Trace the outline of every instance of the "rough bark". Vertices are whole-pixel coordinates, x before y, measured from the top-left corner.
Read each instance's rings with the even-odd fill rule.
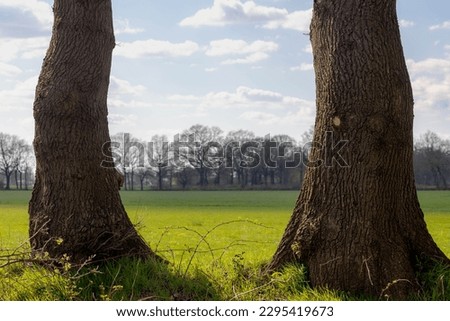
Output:
[[[317,114],[313,141],[321,143],[321,148],[313,148],[310,156],[314,166],[307,169],[304,182],[290,222],[269,267],[275,269],[288,262],[297,261],[307,265],[312,286],[327,287],[356,294],[403,299],[418,290],[416,276],[419,266],[435,261],[450,262],[429,235],[417,197],[413,173],[413,96],[402,48],[396,12],[396,0],[315,0],[314,5],[311,33],[316,79]],[[333,148],[340,140],[348,142],[339,155]],[[340,155],[349,166],[344,166]]]
[[[36,180],[29,206],[30,223],[29,230],[31,246],[34,253],[48,252],[52,258],[67,254],[73,262],[82,262],[92,257],[96,260],[108,259],[123,256],[136,256],[144,258],[154,255],[135,229],[127,216],[119,195],[120,176],[115,169],[102,167],[102,145],[110,140],[107,119],[107,99],[112,53],[115,43],[112,21],[111,0],[54,0],[54,23],[51,41],[44,61],[36,90],[34,106],[35,130],[34,146],[36,157]]]

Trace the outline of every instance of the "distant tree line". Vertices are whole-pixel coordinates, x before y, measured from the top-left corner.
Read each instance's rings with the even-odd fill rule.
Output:
[[[13,188],[26,190],[33,186],[34,179],[34,175],[35,161],[32,147],[24,140],[16,136],[0,132],[0,189],[4,189],[8,190]]]
[[[448,189],[450,182],[450,140],[443,139],[433,132],[429,131],[417,140],[414,146],[414,168],[416,181],[416,185],[420,188],[425,188]]]
[[[312,142],[313,136],[312,129],[303,133],[301,140],[297,141],[288,135],[279,135],[259,137],[249,130],[230,131],[226,134],[219,128],[197,124],[183,131],[170,140],[164,135],[154,135],[150,141],[143,141],[128,133],[120,133],[112,136],[111,142],[105,142],[104,149],[111,149],[113,158],[105,158],[103,166],[114,167],[124,176],[122,189],[128,190],[251,189],[297,189],[301,186],[306,166],[321,166],[321,163],[311,162],[308,158],[308,153],[311,148],[321,148]],[[450,141],[440,137],[435,133],[430,131],[416,139],[414,153],[414,168],[417,187],[424,189],[448,189],[450,182]],[[34,182],[35,161],[32,146],[17,136],[0,133],[0,189],[29,189]]]
[[[287,135],[280,135],[261,137],[256,136],[253,132],[245,130],[232,131],[224,135],[220,128],[201,125],[194,125],[178,134],[170,142],[167,136],[154,135],[149,142],[144,142],[127,133],[123,133],[112,136],[112,142],[103,148],[110,148],[114,158],[106,161],[105,166],[113,164],[124,176],[124,190],[143,190],[148,188],[161,190],[170,189],[232,189],[249,188],[298,189],[302,181],[305,168],[307,150],[302,143],[297,142]],[[305,142],[309,142],[311,138],[311,132],[306,132],[303,136]]]

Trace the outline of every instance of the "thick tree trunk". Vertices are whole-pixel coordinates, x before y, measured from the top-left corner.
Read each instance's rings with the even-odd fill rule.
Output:
[[[123,256],[134,256],[146,258],[154,255],[136,231],[126,214],[119,195],[118,173],[115,169],[102,167],[102,145],[110,140],[107,119],[107,99],[112,53],[115,44],[110,0],[55,0],[53,35],[43,65],[37,87],[34,106],[35,128],[34,146],[36,155],[36,181],[29,207],[30,221],[29,230],[31,246],[34,253],[48,252],[53,258],[66,254],[75,262],[82,262],[93,256],[96,261]]]
[[[322,148],[314,148],[311,153],[312,161],[318,166],[307,169],[302,189],[286,231],[269,267],[273,269],[289,261],[298,261],[307,265],[312,285],[374,296],[403,299],[418,289],[417,276],[418,262],[449,261],[436,245],[428,232],[416,194],[413,173],[413,97],[402,49],[394,0],[315,0],[311,31],[316,81],[317,111],[314,140],[322,144]],[[349,142],[340,154],[336,147],[341,140]]]

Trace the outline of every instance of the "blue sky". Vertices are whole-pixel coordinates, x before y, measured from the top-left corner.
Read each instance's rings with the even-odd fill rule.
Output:
[[[313,125],[315,111],[312,57],[307,34],[313,0],[113,0],[114,19],[117,46],[114,51],[109,98],[110,133],[127,132],[147,141],[155,134],[173,135],[197,123],[220,127],[225,131],[245,129],[254,131],[257,135],[276,134],[287,134],[297,139]],[[450,4],[447,0],[426,1],[420,0],[398,0],[398,11],[404,48],[415,95],[415,137],[431,129],[446,138],[450,138]],[[0,131],[18,135],[31,142],[33,135],[32,107],[37,79],[50,37],[52,21],[51,0],[0,0]]]

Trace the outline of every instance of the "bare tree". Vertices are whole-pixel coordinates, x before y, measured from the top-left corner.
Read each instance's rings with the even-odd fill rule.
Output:
[[[135,169],[134,173],[137,177],[139,181],[140,186],[140,190],[143,191],[146,180],[148,180],[151,176],[151,168],[146,166],[142,166],[144,167],[139,167]]]
[[[188,186],[192,184],[192,181],[195,174],[195,170],[189,165],[184,167],[178,168],[177,169],[175,173],[175,176],[177,180],[178,185],[182,187],[182,189],[186,189]]]
[[[188,161],[191,166],[196,169],[199,177],[199,181],[198,184],[202,187],[208,185],[208,176],[211,168],[216,167],[215,161],[218,157],[209,157],[208,153],[218,147],[216,144],[221,137],[222,131],[217,127],[210,127],[198,124],[192,126],[183,132],[183,137],[188,138],[188,148],[184,150],[183,158]]]
[[[11,187],[11,178],[12,174],[15,174],[15,178],[16,188],[19,189],[20,187],[20,183],[18,177],[19,169],[21,164],[25,158],[27,153],[30,148],[28,144],[22,139],[17,136],[3,133],[0,133],[0,170],[5,177],[6,182],[5,189],[9,190]]]
[[[128,176],[128,186],[130,190],[134,190],[135,176],[136,172],[141,172],[141,169],[145,167],[145,162],[141,160],[145,152],[144,146],[141,142],[136,139],[134,139],[130,143],[133,145],[128,149],[126,149],[125,160],[125,167],[126,179]]]
[[[134,190],[134,181],[136,172],[143,173],[140,169],[146,167],[145,158],[145,144],[129,133],[117,133],[111,137],[112,147],[113,151],[114,165],[123,176],[124,190]],[[138,175],[140,180],[140,175]]]
[[[276,143],[276,147],[274,151],[269,152],[269,156],[274,155],[275,157],[274,162],[275,160],[276,167],[275,171],[278,177],[278,184],[283,185],[288,185],[289,163],[294,161],[294,155],[296,144],[296,140],[288,135],[284,135],[280,134],[272,137],[271,140]]]
[[[169,157],[170,157],[169,145],[167,136],[163,135],[154,135],[152,138],[147,150],[148,157],[151,168],[156,172],[157,180],[158,190],[163,190],[163,183],[166,176],[169,173],[171,164]]]
[[[210,127],[211,135],[211,140],[204,149],[204,154],[205,162],[207,166],[210,170],[214,179],[214,184],[218,186],[221,184],[222,175],[226,173],[224,161],[224,143],[223,130],[216,126]]]
[[[439,189],[448,189],[448,181],[450,174],[450,141],[442,139],[434,132],[429,131],[421,136],[415,146],[416,160],[418,164],[422,164],[423,168],[422,169],[429,173],[433,180],[435,187]]]
[[[227,167],[232,169],[230,173],[230,183],[232,186],[235,182],[235,177],[238,184],[245,187],[245,166],[241,166],[245,164],[244,156],[241,151],[241,150],[246,142],[251,142],[256,141],[256,137],[254,133],[250,131],[246,130],[238,130],[234,131],[230,131],[226,136],[224,145],[225,149],[226,165]]]
[[[32,175],[32,169],[34,168],[34,164],[35,160],[32,148],[29,144],[25,143],[25,144],[21,145],[21,149],[22,149],[17,170],[19,174],[19,185],[20,189],[28,190],[30,176]]]

